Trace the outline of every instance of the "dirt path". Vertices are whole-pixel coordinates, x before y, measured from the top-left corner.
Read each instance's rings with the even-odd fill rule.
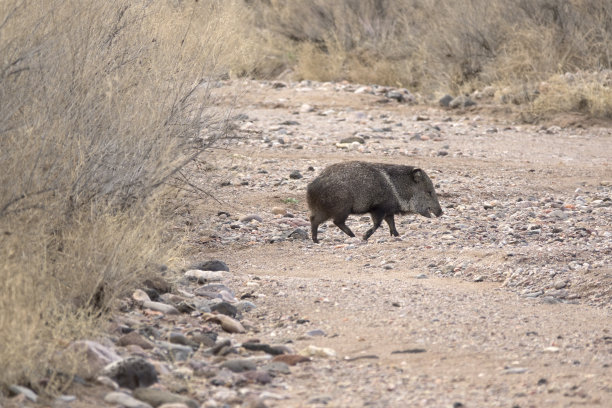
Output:
[[[471,407],[608,406],[612,400],[612,268],[612,195],[612,132],[606,127],[569,128],[516,125],[508,116],[491,116],[480,110],[459,112],[381,102],[379,97],[328,84],[297,84],[284,88],[248,82],[234,85],[241,89],[238,109],[246,114],[240,125],[245,140],[210,157],[207,166],[223,170],[221,178],[200,167],[203,187],[213,185],[220,203],[195,203],[188,218],[194,227],[194,256],[223,258],[232,268],[234,285],[256,300],[258,307],[250,317],[263,327],[257,337],[265,342],[287,343],[299,351],[309,345],[332,348],[337,358],[314,358],[314,362],[293,367],[293,372],[276,385],[284,400],[267,400],[269,406],[399,407],[408,406]],[[322,243],[284,238],[298,227],[308,232],[305,186],[327,164],[352,159],[421,165],[433,178],[446,214],[436,221],[408,215],[397,224],[402,237],[393,240],[383,227],[367,243],[346,237],[332,225],[321,230]],[[368,228],[369,218],[352,216],[348,223],[359,236]],[[342,143],[349,136],[362,138],[363,143]],[[288,177],[296,169],[302,178]]]

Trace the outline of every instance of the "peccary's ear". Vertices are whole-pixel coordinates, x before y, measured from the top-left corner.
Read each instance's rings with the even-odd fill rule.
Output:
[[[412,170],[412,176],[414,180],[416,183],[420,183],[423,179],[423,172],[421,169],[417,168]]]

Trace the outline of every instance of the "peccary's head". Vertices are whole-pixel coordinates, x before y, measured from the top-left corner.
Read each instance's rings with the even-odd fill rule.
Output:
[[[418,168],[411,170],[411,182],[408,187],[409,197],[408,204],[410,212],[417,213],[426,217],[431,217],[432,212],[437,217],[441,216],[443,212],[439,203],[432,181],[424,171]]]

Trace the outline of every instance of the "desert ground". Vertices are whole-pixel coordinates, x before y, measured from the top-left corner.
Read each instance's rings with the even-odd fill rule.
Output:
[[[408,103],[385,97],[386,90],[342,83],[229,81],[216,84],[219,110],[231,105],[237,138],[221,144],[188,169],[192,186],[202,194],[190,197],[178,208],[176,229],[186,232],[184,268],[174,267],[165,272],[174,289],[160,301],[182,307],[182,314],[164,314],[127,299],[107,340],[122,357],[138,355],[153,363],[161,378],[154,387],[190,398],[190,406],[215,407],[608,407],[612,398],[612,130],[607,124],[583,121],[579,116],[554,118],[536,125],[519,122],[511,109],[484,97],[474,106],[460,110]],[[367,215],[351,215],[346,223],[358,236],[350,238],[329,222],[319,227],[319,244],[312,243],[305,193],[307,184],[328,165],[350,159],[420,166],[433,179],[444,214],[436,219],[411,214],[395,217],[400,237],[391,237],[385,224],[366,242],[360,238],[372,223]],[[114,383],[101,381],[95,386],[76,384],[68,392],[77,398],[53,405],[74,407],[117,406],[109,396]],[[191,281],[182,276],[195,262],[221,260],[229,267],[219,282]],[[222,301],[237,306],[225,308],[245,330],[223,329],[209,307]],[[200,333],[215,333],[210,344],[184,349]],[[146,339],[130,344],[120,339],[121,328],[141,334]],[[268,352],[245,347],[248,342],[261,344]],[[151,406],[131,401],[132,406]],[[280,349],[286,356],[273,356]]]
[[[612,130],[604,124],[583,123],[579,118],[560,117],[546,124],[528,125],[517,122],[509,111],[482,99],[472,109],[452,110],[401,103],[381,97],[379,92],[348,84],[312,83],[285,84],[249,81],[233,84],[241,141],[213,153],[197,170],[203,189],[213,187],[214,200],[193,203],[188,217],[197,258],[220,258],[230,266],[233,288],[254,297],[257,308],[247,317],[261,326],[256,336],[263,342],[291,344],[297,351],[311,345],[331,348],[337,355],[292,367],[293,373],[274,386],[285,399],[266,401],[271,406],[381,406],[468,406],[472,407],[607,406],[612,400],[612,308]],[[360,237],[370,225],[369,217],[354,215],[346,222],[359,237],[350,239],[330,222],[320,230],[321,244],[314,244],[302,234],[309,231],[305,187],[325,166],[350,159],[421,166],[433,179],[445,214],[436,220],[410,214],[396,219],[401,237],[391,237],[385,224],[365,243]]]

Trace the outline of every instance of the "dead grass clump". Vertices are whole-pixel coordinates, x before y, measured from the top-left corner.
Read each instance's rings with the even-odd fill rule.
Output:
[[[294,70],[295,79],[344,80],[360,83],[374,83],[406,87],[429,95],[439,92],[464,93],[490,85],[504,86],[531,85],[555,75],[567,72],[588,71],[595,72],[612,67],[612,2],[605,0],[537,0],[533,1],[471,0],[459,2],[448,0],[344,0],[331,2],[319,0],[299,1],[278,0],[274,1],[252,0],[242,4],[249,18],[241,23],[245,25],[254,24],[254,30],[242,32],[257,40],[254,64],[266,57],[276,60],[275,73],[283,65]],[[255,75],[272,75],[262,64]]]
[[[537,97],[530,106],[531,113],[537,117],[544,117],[563,112],[574,112],[581,113],[594,118],[612,119],[612,71],[608,70],[597,74],[580,72],[573,74],[557,75],[542,83],[539,88],[540,92]]]
[[[0,395],[4,384],[21,383],[50,393],[70,381],[71,371],[56,355],[73,339],[91,336],[98,330],[101,316],[147,272],[147,265],[168,262],[177,243],[168,232],[163,198],[170,180],[176,185],[179,170],[229,134],[229,125],[221,108],[214,106],[211,90],[228,43],[218,40],[232,35],[220,29],[220,20],[203,17],[216,5],[195,3],[178,8],[171,3],[134,0],[52,0],[44,2],[5,1],[0,4],[0,215],[0,362]],[[198,15],[203,16],[198,24],[191,24]]]

